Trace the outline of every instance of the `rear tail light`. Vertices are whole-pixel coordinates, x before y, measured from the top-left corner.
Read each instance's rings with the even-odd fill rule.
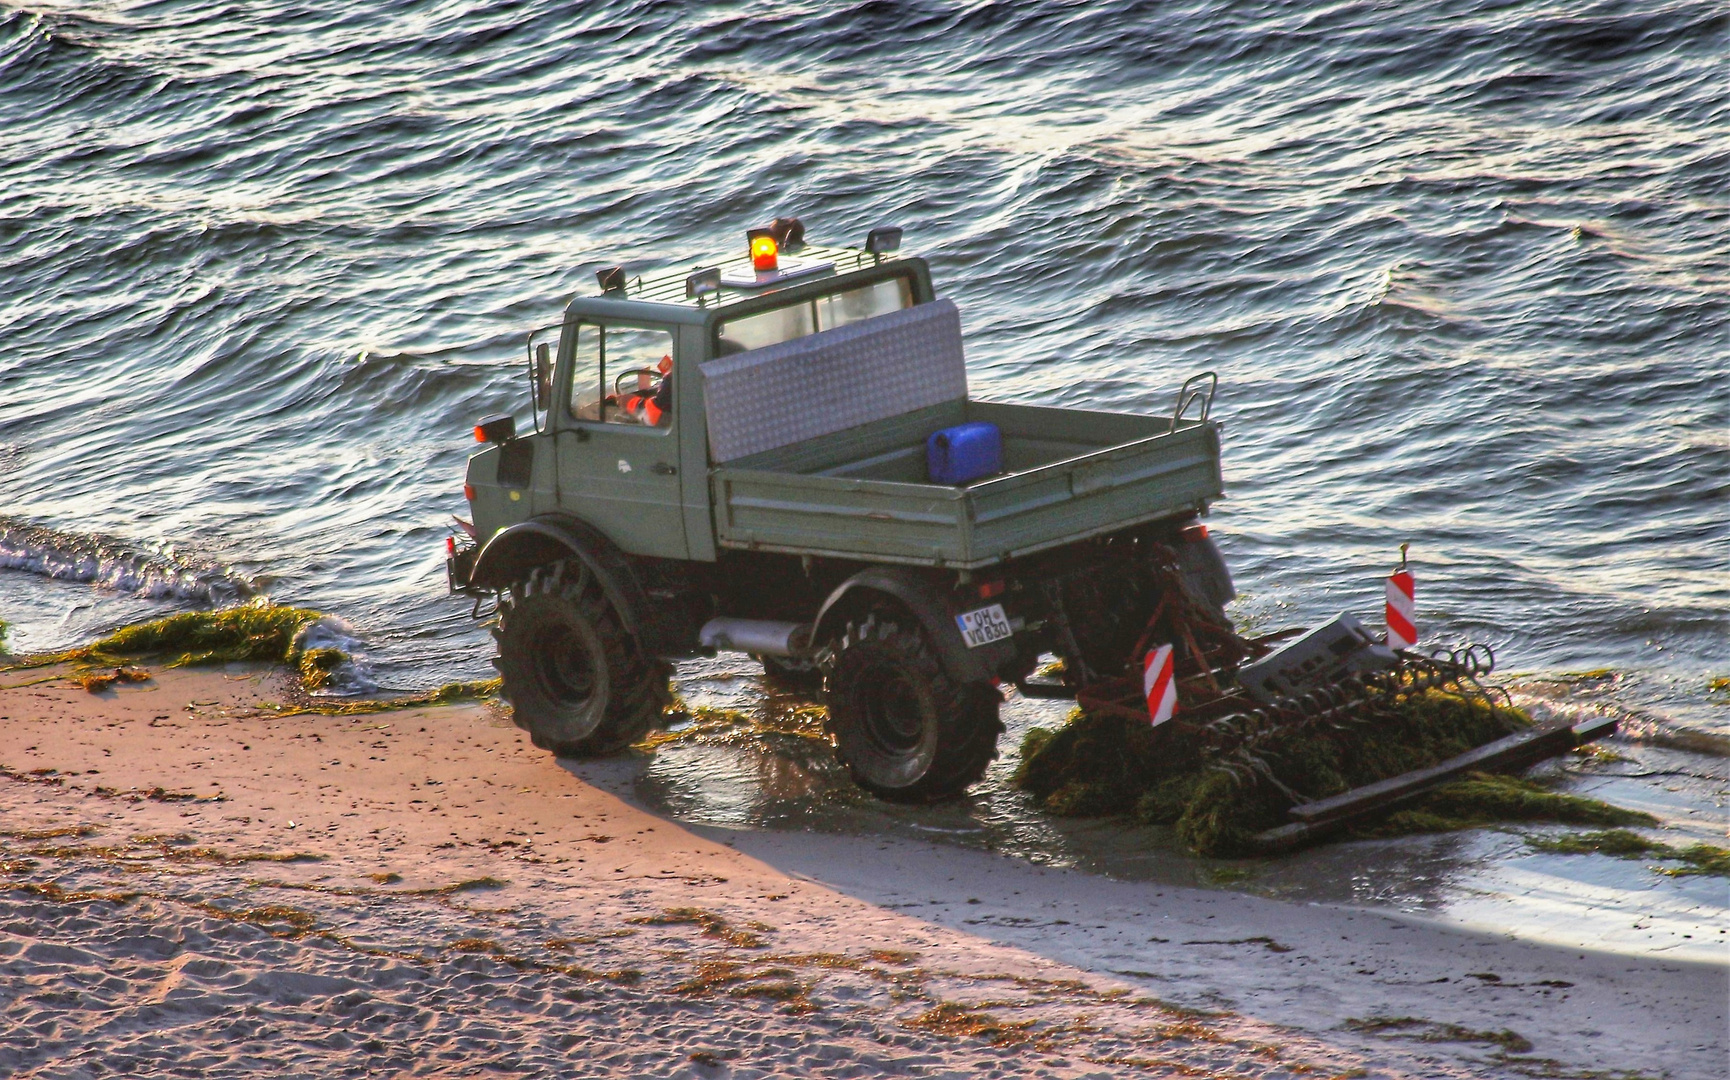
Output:
[[[447,555],[454,558],[456,551],[456,544],[454,536],[447,536],[446,541]]]
[[[1208,528],[1204,523],[1195,522],[1185,526],[1180,533],[1187,542],[1198,543],[1207,540],[1209,536]]]
[[[981,599],[988,599],[1002,594],[1006,588],[1005,581],[997,581],[983,582],[978,587],[978,594]]]

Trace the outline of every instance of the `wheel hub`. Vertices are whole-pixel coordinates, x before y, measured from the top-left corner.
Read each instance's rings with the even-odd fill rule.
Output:
[[[543,691],[551,698],[569,707],[581,707],[595,695],[598,683],[596,660],[575,628],[568,626],[549,628],[537,637],[533,651],[535,675]]]
[[[880,749],[891,754],[904,754],[917,750],[924,738],[924,715],[916,689],[910,680],[898,671],[880,668],[872,672],[870,678],[863,680],[860,689],[862,710],[867,734]]]

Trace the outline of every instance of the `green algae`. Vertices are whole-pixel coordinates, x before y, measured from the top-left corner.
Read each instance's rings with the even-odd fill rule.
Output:
[[[215,610],[187,612],[125,627],[83,648],[64,655],[66,659],[94,659],[111,656],[161,656],[169,667],[207,665],[234,662],[285,663],[298,669],[304,655],[295,640],[302,629],[323,616],[314,610],[270,605],[249,605]],[[313,665],[327,671],[337,665],[325,658]],[[314,653],[339,652],[321,649]]]
[[[1582,825],[1656,825],[1658,820],[1646,813],[1622,808],[1595,799],[1552,791],[1535,782],[1499,774],[1473,773],[1463,779],[1436,789],[1415,806],[1396,811],[1384,818],[1352,831],[1358,837],[1381,837],[1423,832],[1447,832],[1507,822],[1547,822]]]
[[[1207,856],[1254,854],[1256,833],[1286,823],[1294,798],[1321,799],[1392,776],[1431,766],[1530,725],[1524,712],[1484,700],[1431,690],[1403,698],[1376,720],[1336,727],[1316,725],[1277,731],[1255,744],[1255,769],[1224,769],[1206,752],[1197,732],[1174,726],[1158,732],[1138,719],[1074,712],[1061,729],[1033,729],[1025,736],[1013,784],[1030,793],[1041,810],[1060,816],[1133,816],[1146,823],[1169,826],[1186,849]],[[1595,800],[1550,791],[1528,781],[1479,773],[1467,777],[1355,829],[1357,836],[1386,836],[1461,829],[1506,821],[1541,821],[1603,825],[1652,824],[1653,818]]]
[[[1158,754],[1153,730],[1148,724],[1123,717],[1089,714],[1078,708],[1071,712],[1064,726],[1055,730],[1033,727],[1023,739],[1019,761],[1011,783],[1033,794],[1042,810],[1061,816],[1109,816],[1132,812],[1151,778],[1159,775],[1167,763]]]
[[[753,747],[763,749],[784,749],[794,744],[790,740],[826,740],[826,707],[806,702],[772,700],[755,713],[712,707],[687,708],[680,701],[666,711],[668,721],[682,721],[673,727],[652,732],[635,745],[638,750],[653,752],[669,745],[695,743],[713,745]]]
[[[1623,859],[1680,862],[1685,865],[1677,868],[1655,868],[1665,875],[1675,877],[1705,875],[1730,877],[1730,850],[1699,842],[1681,848],[1645,837],[1626,829],[1610,829],[1596,832],[1570,834],[1554,837],[1533,837],[1526,840],[1533,850],[1549,853],[1574,855],[1599,854]]]
[[[302,651],[296,666],[301,678],[302,685],[310,690],[328,687],[337,668],[350,659],[347,653],[332,647],[322,647]]]
[[[328,684],[330,673],[349,657],[337,649],[303,649],[299,643],[301,632],[323,615],[310,609],[255,603],[230,608],[188,612],[123,627],[87,645],[61,652],[32,655],[6,666],[8,671],[67,663],[87,667],[119,667],[123,659],[151,657],[167,667],[202,666],[238,662],[285,664],[299,673],[309,690]]]
[[[1582,671],[1558,673],[1556,677],[1569,681],[1582,682],[1604,681],[1619,678],[1622,674],[1613,668],[1602,667]]]
[[[118,682],[137,681],[142,672],[119,663],[122,659],[150,657],[165,667],[204,666],[237,662],[282,664],[297,674],[301,688],[309,692],[329,688],[338,669],[352,658],[344,650],[328,647],[304,648],[302,632],[325,615],[315,610],[256,603],[223,609],[187,612],[124,627],[85,646],[62,652],[29,656],[5,667],[9,671],[69,663],[79,668],[70,678],[96,693]],[[420,694],[381,699],[310,698],[274,708],[280,714],[358,715],[492,698],[500,694],[501,680],[497,679],[453,682]]]
[[[125,666],[117,666],[111,671],[94,671],[81,674],[75,677],[74,681],[88,692],[95,694],[103,693],[118,684],[135,684],[149,681],[151,677],[148,672],[140,668]]]
[[[310,698],[287,705],[268,706],[279,716],[310,715],[347,716],[369,715],[406,709],[453,704],[497,698],[502,690],[502,679],[495,678],[484,680],[451,682],[424,693],[382,699],[360,698],[352,699]]]
[[[1423,1042],[1447,1042],[1480,1043],[1497,1046],[1510,1053],[1522,1054],[1533,1050],[1533,1044],[1525,1037],[1509,1029],[1490,1030],[1474,1030],[1458,1024],[1438,1022],[1418,1017],[1391,1017],[1377,1016],[1363,1019],[1348,1018],[1344,1025],[1351,1030],[1370,1033],[1397,1032],[1408,1033]]]

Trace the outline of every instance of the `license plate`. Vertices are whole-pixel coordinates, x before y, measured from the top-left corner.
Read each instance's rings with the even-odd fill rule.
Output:
[[[1011,637],[1012,633],[1006,613],[1000,604],[992,605],[957,615],[956,620],[968,648],[975,648]]]

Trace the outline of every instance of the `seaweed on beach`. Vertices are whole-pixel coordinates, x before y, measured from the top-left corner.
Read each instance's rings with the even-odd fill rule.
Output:
[[[721,916],[695,907],[666,908],[660,915],[634,917],[627,921],[640,925],[693,925],[699,927],[703,936],[720,939],[733,946],[744,948],[764,948],[767,944],[761,933],[774,933],[774,928],[766,924],[754,921],[747,923],[749,930],[740,929]]]
[[[62,655],[69,660],[151,655],[163,657],[168,667],[191,666],[238,662],[284,663],[298,668],[303,655],[295,640],[304,627],[322,617],[321,613],[307,609],[269,605],[247,605],[216,610],[187,612],[122,628],[84,648]],[[320,653],[338,650],[313,650]]]
[[[1004,1021],[979,1008],[956,1002],[940,1002],[918,1015],[903,1021],[904,1026],[914,1030],[953,1037],[967,1037],[980,1038],[1000,1047],[1016,1046],[1032,1041],[1035,1022],[1031,1020]]]
[[[187,612],[124,627],[85,646],[66,651],[29,656],[7,666],[8,670],[35,668],[64,663],[75,665],[71,680],[95,694],[121,683],[141,682],[151,677],[144,670],[124,664],[125,659],[152,658],[165,667],[204,666],[237,662],[280,664],[294,671],[303,692],[327,689],[338,669],[352,659],[346,651],[328,646],[306,647],[308,627],[327,617],[315,610],[257,603],[215,610]],[[327,699],[301,695],[299,699],[275,709],[280,714],[358,715],[498,697],[502,681],[494,679],[452,682],[422,693],[386,698]]]
[[[1596,799],[1552,791],[1533,781],[1500,774],[1474,773],[1429,793],[1420,803],[1354,829],[1353,836],[1378,837],[1424,832],[1447,832],[1504,822],[1545,822],[1582,825],[1655,825],[1658,821],[1649,814],[1614,806]]]
[[[1528,845],[1538,851],[1556,854],[1600,854],[1618,858],[1639,860],[1650,859],[1666,862],[1682,862],[1683,867],[1657,869],[1667,876],[1678,877],[1702,875],[1730,877],[1730,850],[1701,842],[1681,847],[1650,839],[1626,829],[1610,829],[1580,834],[1528,838]],[[1643,824],[1656,824],[1649,817]]]
[[[406,709],[488,700],[499,696],[503,680],[493,679],[451,682],[423,693],[387,698],[364,698],[338,699],[306,697],[289,705],[267,705],[279,716],[300,715],[360,716]]]
[[[1348,1018],[1344,1025],[1350,1030],[1369,1033],[1399,1032],[1408,1033],[1422,1042],[1451,1042],[1480,1043],[1497,1046],[1506,1052],[1520,1054],[1529,1052],[1534,1047],[1529,1039],[1509,1029],[1491,1030],[1474,1030],[1458,1024],[1438,1022],[1418,1017],[1387,1017],[1377,1016],[1363,1019]]]
[[[825,720],[828,712],[822,705],[795,701],[771,702],[755,713],[706,706],[689,709],[677,704],[667,711],[666,719],[675,722],[675,726],[649,733],[636,745],[641,749],[652,752],[670,744],[694,743],[783,749],[798,745],[796,740],[826,740]]]
[[[123,660],[150,657],[168,667],[203,666],[236,662],[279,663],[296,670],[309,690],[324,687],[334,669],[350,658],[340,650],[331,648],[306,649],[303,645],[303,630],[325,616],[314,610],[256,603],[214,610],[185,612],[121,628],[85,646],[59,652],[34,655],[7,666],[11,669],[37,668],[60,663],[125,671]],[[103,683],[87,669],[74,677],[82,685],[94,680],[102,690],[116,681],[132,681],[123,677]]]
[[[1373,721],[1343,725],[1296,725],[1264,735],[1256,744],[1257,770],[1227,768],[1209,750],[1199,731],[1175,725],[1158,734],[1142,720],[1075,711],[1058,730],[1035,729],[1027,734],[1013,783],[1032,794],[1042,810],[1064,816],[1134,815],[1146,823],[1168,825],[1187,848],[1204,856],[1253,853],[1255,834],[1286,822],[1286,812],[1298,798],[1321,799],[1392,776],[1433,765],[1530,725],[1524,712],[1486,699],[1432,689],[1402,697]],[[1382,836],[1463,828],[1506,820],[1601,824],[1641,824],[1651,819],[1595,800],[1560,794],[1512,778],[1474,774],[1359,828],[1358,835]]]
[[[110,671],[97,671],[84,673],[75,677],[74,681],[89,693],[96,694],[106,691],[118,684],[134,684],[149,681],[151,677],[148,672],[140,668],[128,666],[117,666]]]

